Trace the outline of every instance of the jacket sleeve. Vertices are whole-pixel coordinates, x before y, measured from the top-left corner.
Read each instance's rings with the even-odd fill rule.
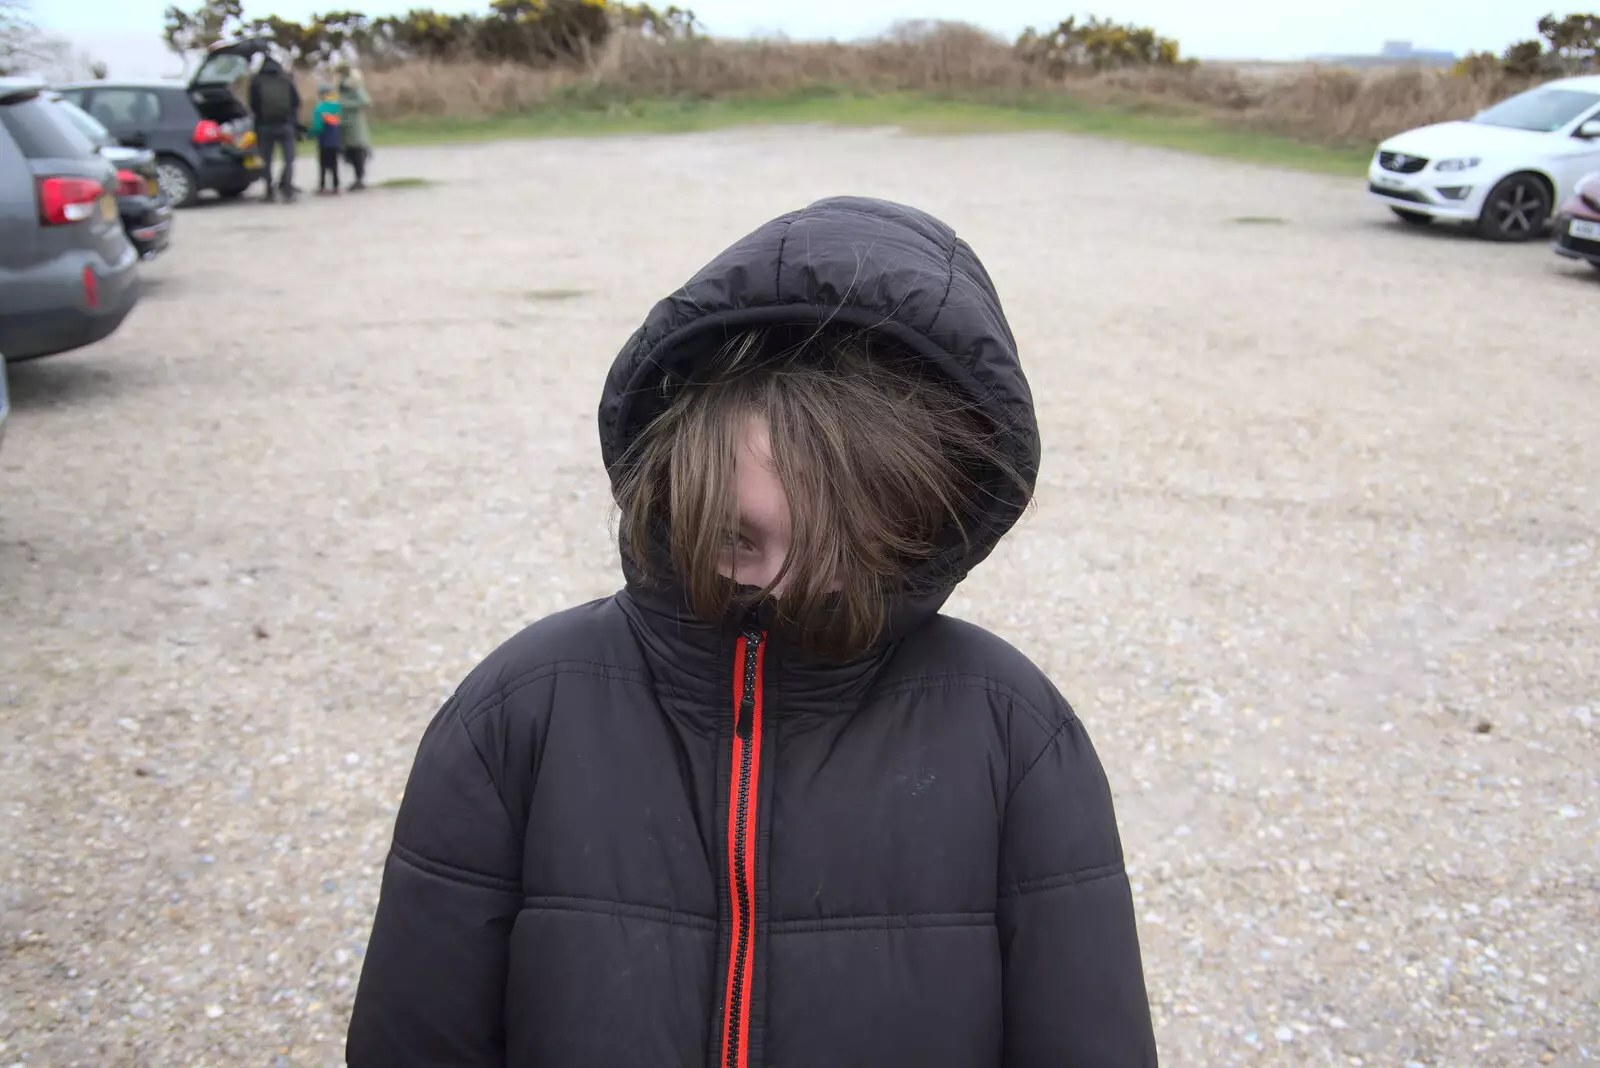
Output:
[[[261,108],[261,96],[259,75],[250,80],[248,95],[250,111],[253,118],[259,119]]]
[[[405,1068],[446,1065],[456,1068],[501,1068],[505,1063],[504,1005],[510,932],[521,905],[521,843],[506,806],[458,698],[452,696],[425,731],[399,811],[348,1033],[346,1056],[349,1068]]]
[[[997,917],[1003,957],[1004,1068],[1155,1068],[1157,1058],[1132,903],[1108,782],[1085,730],[1059,696],[1054,721],[1018,709],[1013,729],[1013,783],[1005,814]]]
[[[291,111],[294,123],[299,124],[302,111],[303,101],[297,85],[292,75],[286,73],[284,77],[288,78],[291,102]]]

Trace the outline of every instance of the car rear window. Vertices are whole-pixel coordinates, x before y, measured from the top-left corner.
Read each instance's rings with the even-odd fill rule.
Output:
[[[95,155],[95,146],[72,125],[60,108],[39,96],[19,103],[0,106],[0,121],[18,145],[24,157],[32,160],[49,159],[69,159]]]
[[[74,127],[94,144],[111,142],[115,140],[105,126],[74,103],[64,97],[57,103]]]

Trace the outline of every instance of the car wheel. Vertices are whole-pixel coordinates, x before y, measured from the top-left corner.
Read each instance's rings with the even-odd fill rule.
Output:
[[[186,207],[192,205],[198,199],[199,191],[196,177],[192,169],[182,161],[173,157],[163,156],[157,160],[158,181],[161,188],[175,207]]]
[[[1528,241],[1542,237],[1551,207],[1551,192],[1543,180],[1533,174],[1517,174],[1508,177],[1495,186],[1487,198],[1479,224],[1480,235],[1492,240],[1503,241]]]
[[[1434,221],[1433,217],[1425,213],[1397,208],[1391,208],[1396,217],[1405,223],[1414,226],[1424,226],[1431,225]]]

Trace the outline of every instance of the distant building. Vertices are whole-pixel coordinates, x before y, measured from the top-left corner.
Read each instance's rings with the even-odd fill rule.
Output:
[[[1411,41],[1393,40],[1384,42],[1378,53],[1371,55],[1322,55],[1312,57],[1312,62],[1335,66],[1358,68],[1374,68],[1411,66],[1436,69],[1452,67],[1459,59],[1453,52],[1415,48]]]
[[[1455,63],[1458,59],[1454,53],[1438,50],[1416,49],[1410,41],[1386,41],[1378,54],[1382,59],[1399,63],[1417,62],[1427,65],[1446,65]]]

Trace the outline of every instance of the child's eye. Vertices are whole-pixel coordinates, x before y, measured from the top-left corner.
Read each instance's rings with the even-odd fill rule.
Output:
[[[726,543],[729,548],[736,551],[753,551],[755,547],[753,543],[741,533],[733,531],[726,535]]]

